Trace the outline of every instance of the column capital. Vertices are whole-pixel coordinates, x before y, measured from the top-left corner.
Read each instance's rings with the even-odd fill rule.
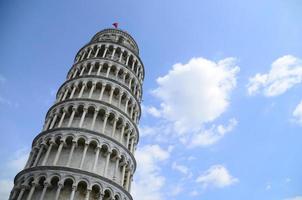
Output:
[[[104,115],[105,117],[109,117],[110,113],[110,111],[106,110]]]
[[[60,181],[58,183],[58,188],[62,188],[64,185],[64,183]]]
[[[87,112],[88,110],[88,106],[86,104],[83,109],[83,112]]]
[[[43,185],[45,186],[43,187],[49,187],[51,185],[49,181],[44,181]]]
[[[107,157],[108,153],[109,155],[113,152],[111,151],[113,150],[109,149],[104,153]]]
[[[72,186],[72,190],[75,191],[77,189],[77,185],[73,184]]]

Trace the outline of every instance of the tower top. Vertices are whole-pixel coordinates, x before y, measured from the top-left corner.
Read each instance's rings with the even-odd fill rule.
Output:
[[[105,35],[109,35],[107,36],[114,35],[119,35],[120,40],[125,40],[123,39],[129,40],[129,42],[133,50],[138,54],[139,54],[139,49],[137,44],[133,37],[127,32],[118,28],[106,28],[108,29],[104,29],[95,34],[91,40],[91,42],[100,40],[98,39],[104,36]]]

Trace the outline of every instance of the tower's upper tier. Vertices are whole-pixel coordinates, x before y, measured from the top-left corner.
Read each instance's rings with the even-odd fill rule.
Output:
[[[108,28],[101,31],[94,35],[92,39],[91,38],[91,42],[104,41],[113,41],[132,50],[138,55],[139,53],[139,49],[137,44],[131,35],[130,35],[126,32],[119,29]]]

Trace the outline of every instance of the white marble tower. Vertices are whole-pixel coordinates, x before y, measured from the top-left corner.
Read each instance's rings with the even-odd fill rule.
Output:
[[[33,140],[31,153],[24,169],[16,175],[14,182],[15,184],[10,196],[12,200],[128,200],[132,200],[130,193],[132,178],[136,168],[136,162],[134,154],[139,137],[137,125],[141,114],[140,104],[142,95],[142,85],[144,77],[144,69],[143,64],[139,57],[139,49],[133,38],[127,33],[119,29],[104,29],[96,34],[77,54],[72,68],[68,72],[67,79],[58,90],[55,104],[51,107],[47,113],[43,130]]]

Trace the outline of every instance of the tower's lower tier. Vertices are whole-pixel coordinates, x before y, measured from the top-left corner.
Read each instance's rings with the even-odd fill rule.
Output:
[[[11,193],[10,200],[132,200],[131,195],[126,190],[116,183],[108,179],[93,173],[77,169],[55,166],[39,166],[37,167],[29,168],[22,171],[15,177],[15,187]]]

